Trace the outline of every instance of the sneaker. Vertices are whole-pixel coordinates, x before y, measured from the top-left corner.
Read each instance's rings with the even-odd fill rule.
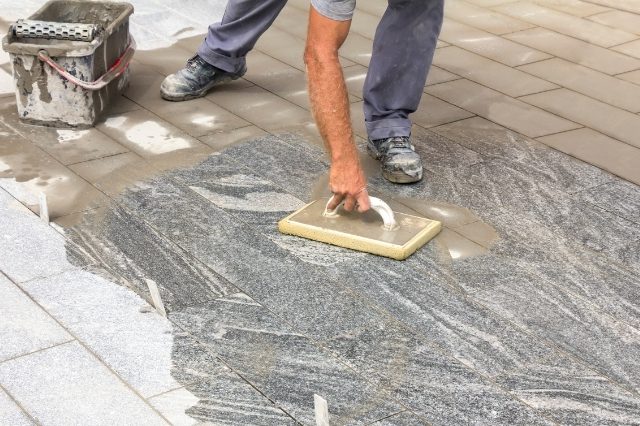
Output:
[[[208,91],[216,85],[238,79],[246,72],[246,67],[238,74],[233,74],[222,70],[208,63],[197,55],[188,60],[185,68],[165,78],[161,86],[161,97],[170,101],[183,101],[205,96]]]
[[[382,174],[388,180],[395,183],[413,183],[421,180],[423,171],[422,164],[420,157],[415,151],[409,137],[391,137],[389,138],[373,140],[369,139],[367,146],[367,150],[371,156],[377,160],[381,161],[382,167]]]

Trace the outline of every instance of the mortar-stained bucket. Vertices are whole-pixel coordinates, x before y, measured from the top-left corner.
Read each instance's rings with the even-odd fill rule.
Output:
[[[2,43],[4,50],[10,53],[16,90],[17,105],[20,118],[24,121],[36,124],[60,127],[92,127],[128,84],[128,66],[135,50],[135,43],[129,33],[129,17],[133,12],[133,6],[127,3],[101,2],[70,0],[51,0],[26,20],[21,20],[11,26]]]

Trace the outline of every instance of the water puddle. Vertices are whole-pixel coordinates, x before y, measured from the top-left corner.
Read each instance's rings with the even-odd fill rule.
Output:
[[[384,193],[370,190],[370,194],[386,201],[394,211],[406,214],[424,217],[442,222],[444,229],[433,241],[438,245],[439,251],[446,254],[449,259],[456,260],[485,255],[500,238],[496,230],[467,208],[441,201],[396,196],[392,193]],[[312,187],[310,201],[331,196],[329,188],[329,173],[320,175]],[[380,174],[380,166],[378,162],[367,154],[360,152],[360,161],[366,175],[369,179]]]

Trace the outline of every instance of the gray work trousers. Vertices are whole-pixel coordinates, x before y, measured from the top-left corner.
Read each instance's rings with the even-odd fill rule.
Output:
[[[388,6],[376,30],[370,64],[363,90],[365,119],[369,138],[373,140],[396,136],[411,136],[410,114],[418,108],[442,24],[444,0],[388,0]],[[229,0],[222,21],[210,26],[207,37],[198,50],[198,54],[209,63],[228,72],[240,72],[245,66],[245,56],[254,46],[258,39],[271,25],[288,0]]]

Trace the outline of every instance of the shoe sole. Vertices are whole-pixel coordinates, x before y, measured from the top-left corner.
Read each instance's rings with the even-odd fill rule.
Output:
[[[422,170],[417,177],[410,176],[405,173],[399,171],[397,172],[389,172],[382,169],[382,174],[385,179],[393,183],[404,184],[416,183],[422,180]],[[367,151],[371,157],[380,162],[381,155],[377,151],[372,148],[370,144],[367,144]]]
[[[177,102],[185,101],[199,98],[203,97],[214,87],[218,85],[222,84],[239,79],[241,76],[228,76],[212,82],[207,85],[202,89],[198,91],[185,94],[184,93],[180,94],[169,93],[161,89],[160,92],[162,98],[168,101]]]

